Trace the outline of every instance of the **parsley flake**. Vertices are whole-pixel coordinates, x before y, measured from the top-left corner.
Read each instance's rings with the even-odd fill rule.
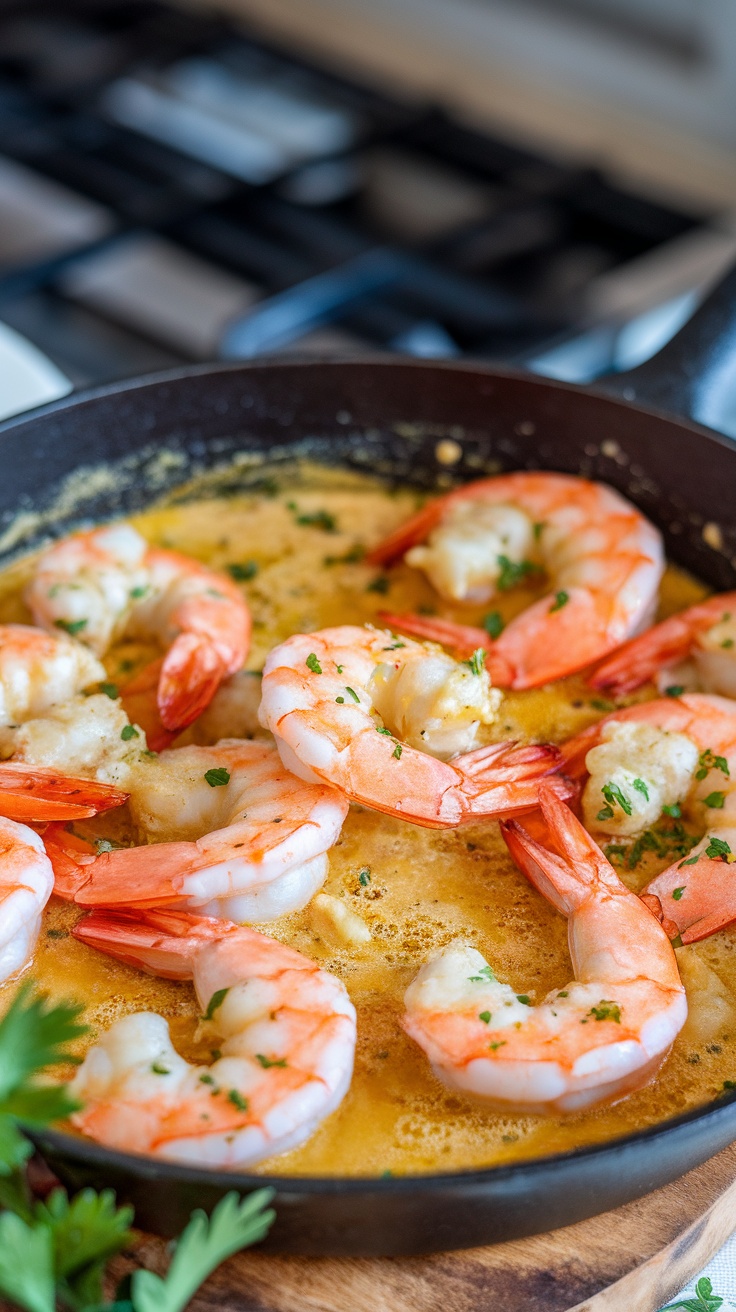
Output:
[[[496,977],[491,966],[487,964],[480,968],[478,974],[468,977],[469,982],[479,982],[483,983],[496,981]]]
[[[672,893],[672,898],[677,901],[681,900],[682,897],[685,890],[685,886],[680,886],[682,887],[675,888]]]
[[[369,867],[363,867],[359,873],[358,878],[361,886],[366,887],[371,880],[371,873]]]
[[[226,565],[226,570],[234,581],[248,581],[254,578],[258,572],[259,567],[256,561],[250,560],[242,563],[233,562]]]
[[[360,699],[356,692],[350,686],[346,686],[346,691],[354,701],[356,703],[360,704]]]
[[[54,626],[68,633],[71,636],[75,636],[83,631],[88,623],[87,618],[71,621],[63,619],[58,619],[54,621]]]
[[[646,782],[639,778],[635,778],[633,781],[633,787],[644,796],[645,800],[649,801],[649,794]]]
[[[531,573],[539,572],[539,566],[532,562],[524,560],[520,562],[513,562],[505,555],[497,555],[497,563],[500,568],[500,572],[497,582],[499,590],[504,591],[510,590],[516,586]]]
[[[366,592],[372,593],[376,593],[380,595],[386,595],[390,589],[391,583],[390,579],[384,575],[379,575],[367,585]]]
[[[562,590],[556,593],[555,600],[550,607],[549,612],[550,614],[560,610],[570,601],[569,592]]]
[[[401,744],[397,743],[394,748],[393,757],[400,760],[402,754],[403,748]]]
[[[488,1010],[479,1013],[479,1019],[486,1024],[489,1024],[492,1018],[492,1014]]]
[[[662,808],[662,813],[669,817],[679,819],[681,816],[681,806],[677,803],[669,805],[664,805]]]
[[[133,724],[127,724],[122,728],[120,737],[124,741],[129,741],[140,736],[138,731]]]
[[[516,995],[517,1001],[527,1006],[531,1006],[532,1005],[530,997],[527,995]]]
[[[630,803],[618,785],[610,783],[603,786],[601,790],[603,797],[610,807],[614,807],[617,803],[628,817],[632,815],[632,809]]]
[[[117,685],[112,682],[104,682],[100,684],[100,692],[112,700],[116,700],[119,694]]]
[[[228,1101],[238,1110],[245,1113],[248,1109],[248,1100],[241,1095],[238,1090],[231,1088],[227,1094]]]
[[[484,648],[477,648],[468,660],[462,663],[469,667],[473,675],[480,676],[484,670],[485,654]]]
[[[206,1010],[202,1018],[203,1020],[208,1021],[212,1020],[214,1015],[215,1011],[219,1009],[229,991],[229,988],[223,988],[215,992],[211,997]]]
[[[204,778],[210,787],[219,787],[228,785],[231,777],[228,770],[223,767],[214,767],[205,772]]]
[[[496,610],[491,612],[484,617],[483,622],[483,626],[486,631],[493,640],[498,639],[502,632],[505,626],[500,612]]]
[[[598,1021],[605,1021],[609,1020],[619,1024],[621,1020],[621,1011],[619,1005],[613,1001],[609,1000],[601,1000],[597,1006],[593,1006],[581,1023],[585,1023],[590,1017]]]
[[[665,695],[672,698],[678,698],[683,694],[685,690],[683,685],[670,685],[665,688]]]
[[[256,1054],[256,1059],[263,1069],[268,1069],[273,1067],[280,1068],[287,1068],[288,1064],[286,1058],[276,1059],[271,1059],[263,1054]]]
[[[720,839],[715,836],[711,836],[709,843],[705,851],[705,855],[712,859],[719,859],[727,862],[733,855],[730,846],[727,841]]]
[[[725,793],[721,791],[714,791],[707,796],[704,800],[704,805],[712,809],[723,809],[725,798]]]
[[[322,674],[322,667],[317,657],[316,653],[310,653],[307,657],[305,663],[307,668],[314,674]]]

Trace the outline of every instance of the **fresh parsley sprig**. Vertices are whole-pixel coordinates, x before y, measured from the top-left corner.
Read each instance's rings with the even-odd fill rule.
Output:
[[[69,1044],[87,1029],[77,1022],[82,1008],[72,1004],[50,1005],[48,997],[34,993],[32,984],[22,986],[0,1024],[0,1210],[0,1295],[26,1312],[56,1312],[60,1305],[72,1312],[181,1312],[202,1282],[227,1256],[265,1237],[275,1215],[268,1207],[274,1191],[266,1187],[243,1199],[232,1191],[219,1202],[209,1218],[202,1211],[195,1212],[178,1243],[165,1277],[137,1269],[111,1305],[104,1302],[103,1285],[108,1259],[136,1242],[131,1228],[133,1208],[117,1206],[113,1191],[85,1189],[70,1200],[62,1188],[54,1190],[44,1203],[32,1199],[23,1168],[33,1149],[20,1126],[40,1127],[69,1115],[78,1106],[65,1087],[41,1082],[38,1078],[55,1065],[77,1061],[69,1051]]]
[[[711,1280],[707,1277],[701,1277],[696,1284],[696,1297],[668,1304],[661,1312],[672,1312],[676,1309],[682,1309],[686,1312],[717,1312],[722,1306],[724,1300],[720,1296],[713,1294]]]

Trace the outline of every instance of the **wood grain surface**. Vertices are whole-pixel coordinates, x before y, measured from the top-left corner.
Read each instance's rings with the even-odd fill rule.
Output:
[[[702,1268],[736,1227],[736,1146],[732,1146],[703,1166],[653,1194],[599,1217],[547,1234],[490,1247],[421,1257],[382,1259],[326,1259],[275,1257],[252,1251],[235,1256],[215,1273],[190,1306],[193,1312],[218,1308],[218,1312],[654,1312]],[[137,1251],[138,1261],[160,1272],[167,1264],[165,1243],[148,1237]],[[116,1280],[134,1265],[126,1257],[112,1264]]]

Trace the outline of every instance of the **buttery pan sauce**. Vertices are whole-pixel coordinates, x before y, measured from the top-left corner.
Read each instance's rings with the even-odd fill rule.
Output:
[[[461,935],[485,953],[499,978],[536,1001],[571,978],[565,921],[536,893],[512,864],[495,822],[441,833],[353,807],[331,856],[326,892],[342,900],[368,924],[372,941],[357,949],[335,948],[325,941],[309,909],[259,927],[316,960],[344,980],[358,1013],[358,1042],[353,1085],[341,1106],[304,1145],[261,1166],[262,1174],[339,1175],[403,1174],[483,1167],[570,1149],[637,1130],[717,1098],[736,1070],[736,935],[731,928],[677,952],[690,1006],[690,1018],[655,1082],[618,1103],[567,1117],[543,1119],[488,1110],[444,1088],[431,1072],[426,1057],[400,1029],[403,992],[429,954]],[[382,607],[398,611],[437,608],[437,597],[419,572],[401,565],[384,575],[361,562],[362,549],[379,539],[417,508],[414,490],[390,491],[371,479],[314,466],[291,467],[288,479],[261,480],[257,491],[218,497],[204,484],[131,521],[153,543],[183,551],[216,568],[234,566],[254,617],[254,636],[248,667],[258,672],[269,649],[292,633],[338,624],[371,622]],[[30,973],[53,997],[83,1000],[90,1029],[79,1051],[118,1016],[140,1009],[158,1010],[171,1021],[173,1038],[188,1058],[210,1059],[193,1044],[197,1010],[191,985],[159,981],[87,948],[68,935],[80,912],[52,898]],[[538,690],[507,694],[490,737],[560,742],[613,709],[575,677]],[[31,564],[26,559],[0,575],[0,622],[31,622],[20,595]],[[700,600],[707,590],[673,566],[662,581],[660,618]],[[111,679],[122,681],[154,653],[130,642],[112,651],[106,661]],[[87,835],[132,841],[124,808],[78,827]],[[636,891],[672,860],[646,851],[633,869],[618,867],[627,884]],[[539,594],[522,585],[491,603],[507,621]],[[442,614],[480,624],[486,608],[444,608]]]

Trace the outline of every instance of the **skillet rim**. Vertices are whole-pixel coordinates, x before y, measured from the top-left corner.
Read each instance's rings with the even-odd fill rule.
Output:
[[[25,1128],[29,1138],[42,1153],[46,1145],[52,1152],[91,1167],[112,1166],[139,1178],[165,1177],[171,1180],[245,1191],[271,1186],[279,1193],[307,1196],[311,1194],[409,1193],[499,1185],[539,1173],[554,1172],[577,1162],[608,1158],[641,1142],[651,1143],[690,1124],[728,1118],[736,1102],[736,1091],[693,1109],[628,1134],[561,1152],[488,1167],[401,1176],[296,1176],[244,1173],[166,1160],[151,1155],[122,1152],[61,1130]],[[285,368],[307,373],[316,369],[340,372],[343,367],[367,366],[384,371],[404,370],[461,373],[525,384],[542,393],[582,396],[646,418],[650,416],[711,441],[736,454],[735,440],[690,418],[671,414],[668,410],[593,386],[585,386],[516,369],[467,360],[429,360],[398,356],[363,354],[335,359],[302,359],[286,355],[243,361],[187,364],[79,390],[0,422],[0,439],[23,425],[98,401],[188,379],[255,371],[276,373]],[[707,1152],[703,1162],[715,1155]]]

